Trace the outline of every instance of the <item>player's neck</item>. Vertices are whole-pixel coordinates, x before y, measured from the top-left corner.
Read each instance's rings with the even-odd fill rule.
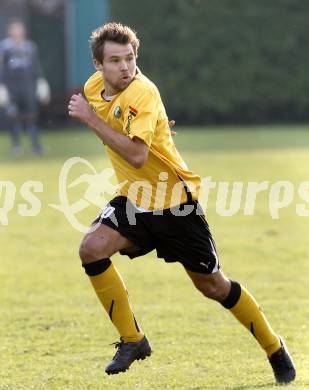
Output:
[[[106,96],[107,97],[112,97],[118,93],[120,91],[117,91],[112,88],[107,88],[109,87],[105,85],[105,89],[103,90],[102,95]]]
[[[113,95],[108,95],[106,92],[106,90],[103,90],[101,93],[101,95],[102,99],[108,102],[109,102],[113,99]]]
[[[104,96],[107,97],[113,97],[119,93],[120,91],[115,88],[112,84],[110,84],[108,80],[106,80],[103,76],[104,84],[104,89],[102,93],[102,97],[104,98]]]

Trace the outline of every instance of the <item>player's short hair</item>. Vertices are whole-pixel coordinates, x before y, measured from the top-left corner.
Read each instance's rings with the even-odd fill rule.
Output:
[[[137,56],[138,52],[139,44],[139,40],[136,35],[135,31],[129,27],[120,23],[110,22],[99,27],[95,30],[92,33],[89,41],[92,52],[93,58],[102,63],[104,56],[104,46],[106,41],[114,42],[126,45],[130,43],[132,45],[135,56]]]

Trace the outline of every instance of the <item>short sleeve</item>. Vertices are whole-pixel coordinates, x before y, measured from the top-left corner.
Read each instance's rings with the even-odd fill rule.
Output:
[[[125,107],[123,129],[125,134],[127,134],[132,140],[135,136],[142,140],[150,147],[157,123],[158,115],[158,101],[156,95],[152,89],[146,86],[142,86],[136,90],[134,94],[130,94],[127,98]]]

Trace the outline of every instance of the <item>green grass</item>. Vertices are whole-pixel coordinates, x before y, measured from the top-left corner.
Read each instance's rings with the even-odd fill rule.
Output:
[[[44,142],[49,150],[45,157],[32,157],[24,140],[25,156],[16,160],[10,157],[8,140],[5,134],[0,134],[0,181],[9,180],[15,183],[17,192],[14,209],[8,213],[9,226],[0,226],[0,390],[30,389],[43,390],[94,390],[105,389],[137,390],[160,389],[195,390],[210,389],[217,390],[274,389],[272,372],[264,355],[250,334],[216,303],[205,299],[193,287],[179,264],[166,264],[156,258],[154,253],[133,261],[118,255],[113,257],[126,282],[137,317],[151,341],[155,352],[151,358],[133,365],[127,373],[109,377],[102,371],[114,352],[113,347],[107,344],[117,340],[117,335],[99,304],[80,266],[77,253],[82,234],[72,228],[61,213],[49,207],[48,203],[58,203],[58,175],[64,161],[73,155],[87,158],[99,171],[108,165],[105,155],[94,135],[80,129],[43,134]],[[217,243],[223,268],[227,275],[241,282],[250,289],[262,305],[276,331],[284,336],[298,368],[297,379],[290,389],[309,389],[309,338],[308,325],[309,309],[308,284],[309,280],[308,249],[309,217],[296,216],[295,207],[301,200],[296,190],[292,204],[280,211],[280,219],[271,219],[268,209],[268,191],[258,197],[254,216],[243,216],[244,199],[239,213],[231,217],[222,217],[216,211],[216,188],[211,194],[208,206],[207,216]],[[180,129],[175,141],[189,166],[203,177],[211,176],[214,181],[269,181],[288,180],[297,188],[302,181],[308,180],[309,152],[309,126],[289,127],[231,128],[207,128],[203,131]],[[44,183],[44,192],[37,194],[42,204],[41,212],[35,217],[20,217],[17,204],[25,202],[19,193],[20,186],[27,180],[38,180]],[[81,214],[81,221],[89,223],[98,211],[95,206],[91,206]],[[81,196],[86,187],[80,186],[73,191],[72,198]],[[0,208],[5,194],[2,190]]]

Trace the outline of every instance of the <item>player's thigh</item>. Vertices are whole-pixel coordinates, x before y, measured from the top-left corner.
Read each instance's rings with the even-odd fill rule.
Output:
[[[38,110],[37,103],[34,97],[30,95],[28,95],[30,96],[24,95],[20,101],[20,114],[22,117],[24,122],[29,123],[31,123],[35,121],[37,117]]]
[[[35,113],[31,112],[25,112],[27,113],[22,112],[20,116],[22,121],[27,125],[31,125],[32,124],[36,121],[37,117]]]
[[[94,229],[90,229],[89,233],[86,234],[83,239],[80,246],[80,256],[83,262],[87,262],[109,257],[115,253],[121,250],[129,247],[133,245],[131,241],[124,237],[117,231],[103,224],[101,224]]]
[[[9,121],[15,121],[19,118],[20,112],[19,113],[19,108],[14,98],[11,98],[10,102],[8,104],[5,108],[5,113]]]

